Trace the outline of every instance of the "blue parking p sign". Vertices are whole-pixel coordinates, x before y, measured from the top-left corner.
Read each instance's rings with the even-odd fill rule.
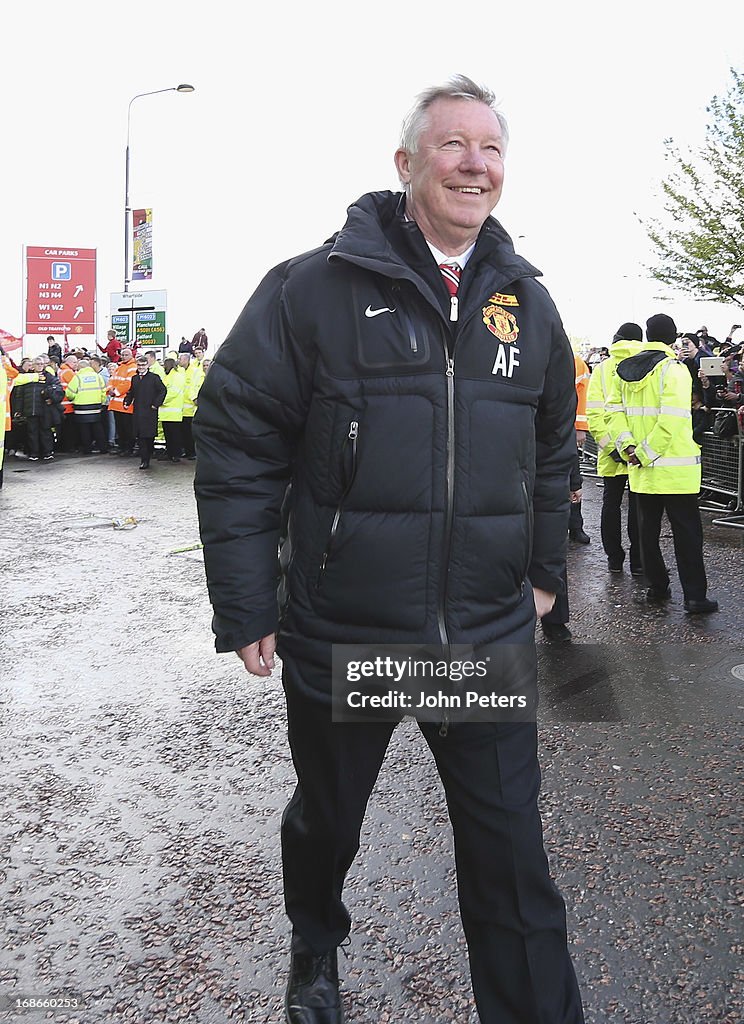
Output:
[[[71,278],[71,263],[67,262],[52,262],[51,267],[51,276],[53,281],[69,281]]]

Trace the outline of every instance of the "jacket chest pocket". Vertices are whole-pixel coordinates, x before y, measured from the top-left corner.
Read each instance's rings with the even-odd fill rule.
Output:
[[[393,283],[374,292],[368,287],[353,286],[354,327],[357,358],[360,366],[367,370],[385,372],[410,368],[419,369],[430,361],[429,332],[425,319],[412,309],[406,291],[397,284]]]

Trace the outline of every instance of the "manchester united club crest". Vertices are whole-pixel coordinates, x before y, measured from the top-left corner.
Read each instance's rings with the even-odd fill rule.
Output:
[[[499,340],[508,343],[516,342],[519,332],[515,314],[505,307],[515,307],[519,305],[516,296],[497,293],[489,297],[488,304],[482,308],[483,322],[489,331]]]

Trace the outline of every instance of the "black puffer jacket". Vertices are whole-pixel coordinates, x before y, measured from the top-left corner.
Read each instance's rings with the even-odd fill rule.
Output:
[[[235,650],[277,628],[277,549],[282,501],[291,479],[289,598],[282,636],[338,642],[479,643],[523,634],[535,615],[528,580],[542,588],[560,592],[568,513],[568,474],[575,458],[573,357],[557,313],[534,268],[515,254],[509,237],[496,220],[488,219],[461,279],[458,322],[449,321],[450,301],[437,268],[415,223],[403,221],[401,196],[374,192],[351,206],[345,228],[325,246],[274,268],[260,285],[217,354],[201,391],[194,426],[198,457],[195,485],[218,651]]]
[[[26,417],[40,417],[42,426],[47,427],[60,424],[62,420],[62,413],[61,404],[64,397],[64,390],[59,380],[51,373],[44,371],[44,379],[40,381],[35,381],[22,385],[21,399],[15,412]]]

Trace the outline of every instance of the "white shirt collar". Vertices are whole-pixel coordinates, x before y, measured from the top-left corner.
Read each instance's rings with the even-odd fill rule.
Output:
[[[453,263],[458,265],[462,271],[475,249],[476,241],[464,252],[457,256],[450,256],[438,249],[431,243],[425,239],[426,243],[430,250],[438,266],[444,263]],[[404,210],[404,217],[407,222],[413,220]]]
[[[427,244],[437,264],[440,265],[444,263],[457,264],[461,270],[465,267],[475,248],[475,242],[464,252],[457,256],[450,256],[436,248],[433,244],[427,241]]]

